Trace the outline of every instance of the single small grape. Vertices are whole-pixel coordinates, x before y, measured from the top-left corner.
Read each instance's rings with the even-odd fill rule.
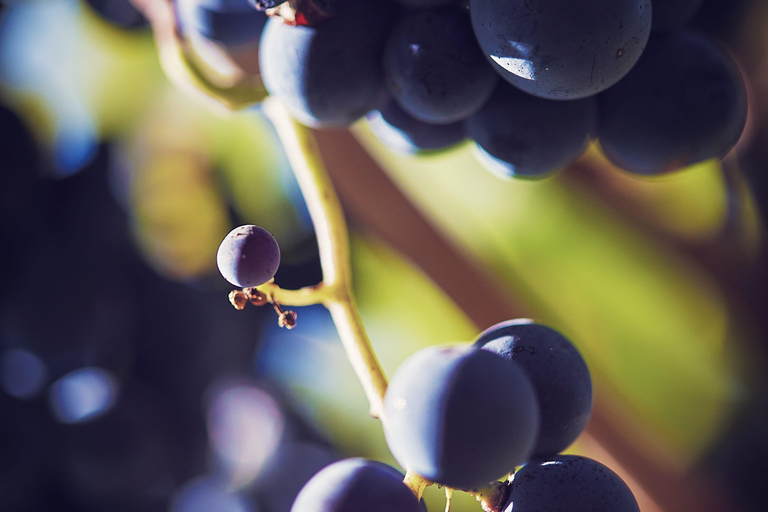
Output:
[[[252,287],[260,285],[272,279],[277,271],[280,261],[280,250],[275,238],[263,228],[253,225],[242,225],[231,231],[222,242],[217,253],[217,261],[218,267],[223,277],[232,284],[239,287]]]

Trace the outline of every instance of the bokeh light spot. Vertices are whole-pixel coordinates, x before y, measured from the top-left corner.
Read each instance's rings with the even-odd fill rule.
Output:
[[[114,377],[107,371],[101,368],[89,367],[76,370],[60,378],[51,385],[49,392],[50,404],[54,416],[63,423],[75,423],[91,419],[108,411],[116,402],[118,395],[118,386]]]

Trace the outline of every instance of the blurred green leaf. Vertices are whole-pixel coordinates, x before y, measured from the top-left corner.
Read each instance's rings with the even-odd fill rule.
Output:
[[[540,313],[538,319],[560,329],[576,342],[592,371],[599,388],[621,397],[650,438],[672,444],[686,460],[702,452],[722,425],[737,397],[735,372],[725,354],[726,330],[730,319],[724,296],[710,276],[698,269],[695,264],[632,227],[596,199],[568,188],[560,176],[540,181],[502,181],[480,167],[467,146],[428,158],[396,156],[380,146],[361,125],[359,131],[367,145],[430,219],[458,243],[492,268],[513,290]],[[696,217],[695,209],[687,214]]]

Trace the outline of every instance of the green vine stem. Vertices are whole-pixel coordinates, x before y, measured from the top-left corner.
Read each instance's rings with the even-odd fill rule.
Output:
[[[326,171],[311,130],[296,122],[281,103],[272,97],[263,102],[263,112],[272,123],[284,148],[305,200],[314,225],[323,275],[323,289],[327,294],[323,302],[331,314],[348,357],[369,401],[371,417],[382,418],[383,401],[387,386],[387,381],[362,324],[351,288],[352,278],[348,232],[345,218],[333,185]]]
[[[190,56],[188,45],[181,36],[177,25],[172,0],[130,0],[151,23],[161,65],[166,75],[176,87],[196,99],[206,102],[220,112],[227,112],[244,108],[260,101],[268,95],[259,77],[244,77],[232,86],[226,87],[217,86],[207,77],[205,71],[198,66]]]
[[[363,326],[353,293],[348,229],[337,194],[320,155],[312,131],[294,120],[282,104],[274,98],[268,98],[263,103],[262,109],[273,125],[286,153],[305,200],[314,225],[323,275],[323,282],[315,291],[324,294],[322,301],[330,313],[349,360],[368,399],[370,415],[385,422],[383,411],[383,402],[387,386],[387,381]],[[403,480],[420,500],[425,487],[432,483],[409,470]],[[296,294],[305,293],[300,290]]]

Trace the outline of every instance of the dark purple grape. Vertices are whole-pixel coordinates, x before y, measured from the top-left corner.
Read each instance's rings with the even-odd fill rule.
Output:
[[[221,43],[232,46],[257,41],[261,35],[262,31],[267,20],[267,16],[250,5],[248,0],[177,0],[177,7],[184,31],[195,30],[206,38]]]
[[[465,139],[464,124],[460,122],[445,124],[436,124],[426,123],[414,118],[402,109],[395,101],[391,100],[387,105],[376,111],[370,112],[367,117],[368,122],[371,129],[378,139],[390,149],[399,153],[414,154],[426,151],[444,149],[455,145]]]
[[[596,94],[614,84],[628,72],[640,57],[651,30],[651,0],[591,0],[583,3],[569,0],[470,0],[470,10],[475,34],[486,55],[495,63],[502,77],[519,88],[534,95],[554,99],[570,99],[581,98]]]
[[[457,9],[432,9],[412,12],[397,23],[389,37],[385,48],[384,59],[385,74],[389,91],[406,112],[422,121],[432,123],[451,123],[464,119],[478,110],[492,94],[498,76],[487,61],[477,43],[467,14]]]
[[[639,512],[639,507],[634,496],[629,488],[620,477],[607,467],[594,460],[585,457],[572,455],[561,455],[530,462],[517,471],[510,485],[511,489],[505,512]]]
[[[384,103],[387,97],[382,64],[382,52],[389,29],[395,19],[396,9],[389,2],[343,0],[339,6],[337,15],[313,27],[284,25],[280,19],[272,18],[268,21],[261,39],[259,57],[261,74],[267,91],[281,100],[299,122],[312,126],[347,126]]]
[[[701,6],[703,0],[656,0],[653,2],[652,17],[652,30],[658,32],[680,30],[684,28],[697,12]]]
[[[504,82],[500,82],[494,94],[478,112],[465,121],[466,133],[492,161],[489,170],[503,177],[539,177],[564,167],[579,157],[585,149],[594,127],[597,114],[595,101],[591,98],[568,101],[556,101],[539,98],[523,92]]]
[[[124,29],[130,30],[148,27],[148,22],[144,17],[129,0],[85,0],[86,3],[102,18],[112,24]]]
[[[727,53],[711,39],[691,32],[655,35],[635,68],[618,84],[598,97],[600,115],[597,131],[601,146],[608,158],[619,167],[638,174],[652,175],[674,170],[715,157],[723,157],[737,142],[746,123],[747,105],[745,86],[737,67]]]
[[[264,229],[253,225],[244,225],[236,228],[229,233],[222,242],[217,253],[217,263],[222,276],[228,281],[236,286],[243,287],[252,287],[260,285],[272,279],[278,269],[280,261],[280,252],[278,244],[272,235]]]
[[[526,320],[513,320],[496,324],[479,335],[475,345],[517,363],[532,383],[540,409],[540,427],[531,458],[537,458],[555,455],[569,446],[584,429],[590,417],[592,405],[592,388],[589,370],[575,346],[564,336],[552,328]]]
[[[539,414],[534,391],[528,379],[516,364],[493,353],[470,346],[431,347],[418,352],[403,363],[394,376],[385,397],[385,434],[390,450],[399,463],[428,479],[453,488],[468,489],[483,487],[513,471],[516,466],[526,461],[534,444],[539,422]]]
[[[289,512],[291,505],[304,485],[309,481],[311,477],[329,465],[339,460],[337,454],[329,448],[314,443],[294,442],[287,442],[282,444],[267,466],[251,487],[260,506],[261,512]]]
[[[414,494],[403,482],[403,475],[395,469],[383,463],[359,458],[351,458],[336,462],[324,468],[309,480],[299,493],[290,512],[420,512],[419,504]]]

